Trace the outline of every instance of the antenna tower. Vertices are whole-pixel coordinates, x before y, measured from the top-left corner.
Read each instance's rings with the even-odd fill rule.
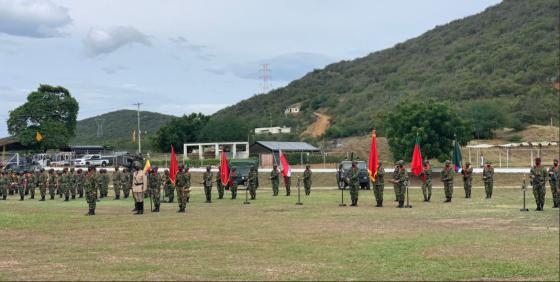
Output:
[[[95,120],[97,124],[97,136],[98,138],[103,137],[103,127],[104,119],[102,118],[96,118]]]
[[[269,64],[265,63],[267,64],[262,64],[262,67],[260,71],[261,75],[260,77],[262,80],[262,93],[265,94],[269,91],[271,90],[270,77],[271,79],[270,73]]]

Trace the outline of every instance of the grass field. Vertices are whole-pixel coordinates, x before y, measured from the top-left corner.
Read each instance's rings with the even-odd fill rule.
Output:
[[[237,200],[223,199],[205,205],[200,189],[195,189],[186,214],[175,214],[176,204],[163,204],[161,214],[147,212],[144,216],[131,216],[132,200],[115,201],[110,198],[98,202],[96,217],[86,217],[86,204],[83,199],[66,203],[60,200],[41,202],[34,200],[19,201],[13,196],[7,201],[0,201],[0,280],[317,280],[559,280],[559,209],[551,209],[550,190],[544,212],[535,212],[532,194],[529,198],[530,212],[520,213],[521,195],[518,189],[496,189],[493,200],[483,200],[483,189],[476,189],[471,200],[460,198],[461,190],[455,189],[456,197],[450,205],[442,203],[443,191],[436,188],[432,203],[420,202],[420,190],[411,190],[414,208],[410,209],[394,209],[392,188],[386,192],[386,208],[374,208],[371,191],[361,193],[359,207],[338,207],[340,193],[334,190],[317,190],[303,200],[304,206],[296,206],[297,195],[272,197],[269,189],[259,190],[257,200],[243,206],[244,190]]]

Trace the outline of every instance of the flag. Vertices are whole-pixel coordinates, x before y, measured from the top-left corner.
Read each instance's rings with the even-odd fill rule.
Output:
[[[282,152],[283,151],[279,151],[281,167],[281,171],[283,176],[286,177],[291,177],[291,169],[289,165],[287,160]]]
[[[170,172],[170,179],[173,184],[174,185],[175,185],[176,173],[177,175],[178,169],[178,164],[175,151],[173,146],[171,146],[171,156],[169,172]]]
[[[36,133],[35,140],[38,142],[42,141],[44,139],[43,135],[39,132],[37,131]]]
[[[132,133],[132,143],[136,143],[136,130],[133,130]]]
[[[462,167],[462,156],[460,147],[459,143],[455,140],[454,142],[455,144],[453,154],[453,159],[454,169],[456,172],[460,172]]]
[[[220,163],[220,174],[222,185],[226,186],[229,182],[229,169],[227,157],[226,153],[222,150],[221,154]]]
[[[368,168],[369,176],[372,182],[375,182],[376,177],[379,164],[378,152],[377,151],[376,132],[377,131],[373,130],[372,137],[370,154]]]
[[[418,176],[422,171],[422,157],[420,149],[420,139],[418,135],[417,134],[414,149],[412,157],[411,167],[411,171],[414,175]]]
[[[147,171],[151,170],[151,165],[149,160],[146,160],[146,161],[143,171],[145,172],[149,172]]]

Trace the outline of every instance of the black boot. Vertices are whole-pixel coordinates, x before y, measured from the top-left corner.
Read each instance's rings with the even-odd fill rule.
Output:
[[[154,212],[159,212],[159,204],[154,206],[154,210],[151,211]]]
[[[558,203],[554,203],[552,208],[558,208],[558,206],[559,208]]]
[[[51,195],[51,196],[50,200],[54,200],[54,195]]]
[[[140,202],[139,205],[140,210],[140,214],[144,214],[144,202]]]
[[[69,201],[69,196],[65,195],[65,200],[63,201]]]
[[[383,207],[383,201],[380,201],[379,203],[379,207]]]
[[[76,196],[74,195],[72,195],[71,199],[74,200],[75,200]]]
[[[446,203],[451,202],[451,198],[446,198],[446,200],[444,202]]]
[[[397,207],[399,208],[403,208],[404,206],[404,201],[398,201],[398,203],[399,203]]]
[[[24,195],[20,196],[20,201],[24,201],[24,196],[22,196]]]
[[[186,200],[187,203],[189,203],[189,201],[190,197],[187,197]]]
[[[114,200],[120,200],[120,195],[116,195]]]
[[[92,216],[95,215],[95,209],[91,209],[91,214]]]
[[[174,201],[174,197],[172,196],[170,196],[169,203],[173,203]]]
[[[41,196],[41,200],[39,201],[45,201],[45,196]]]
[[[7,196],[3,195],[3,198],[1,199],[6,200]]]
[[[34,195],[33,194],[30,198],[30,199],[34,199]]]
[[[139,202],[135,202],[135,208],[133,210],[135,215],[141,214],[140,213],[140,204]]]

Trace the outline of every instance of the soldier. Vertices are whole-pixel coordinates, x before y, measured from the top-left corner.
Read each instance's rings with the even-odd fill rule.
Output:
[[[161,189],[160,191],[161,183],[161,179],[159,176],[157,167],[154,167],[148,176],[148,183],[150,192],[150,196],[151,196],[154,204],[154,208],[151,212],[159,212],[160,210],[160,197]]]
[[[312,182],[312,173],[310,169],[310,165],[307,165],[303,175],[303,180],[305,193],[308,197],[310,195]]]
[[[453,183],[454,171],[452,167],[451,166],[451,161],[446,159],[445,163],[445,167],[442,172],[442,177],[441,181],[442,181],[444,185],[444,189],[446,200],[443,202],[451,202],[452,198],[453,190]]]
[[[348,173],[347,176],[348,181],[350,185],[350,192],[352,204],[350,205],[356,207],[358,202],[359,184],[359,171],[357,167],[357,162],[353,161],[352,163],[352,167]]]
[[[59,194],[59,198],[62,198],[63,196],[62,185],[61,181],[62,175],[62,171],[58,169],[55,175],[56,187],[56,192],[58,196]]]
[[[549,176],[549,182],[551,190],[553,197],[553,208],[557,208],[560,206],[559,175],[559,171],[558,160],[554,159],[553,163],[553,167],[549,168],[548,172]]]
[[[9,182],[7,173],[6,171],[2,171],[0,175],[0,195],[2,195],[2,200],[6,200],[8,192],[8,186]]]
[[[86,197],[86,201],[88,204],[89,211],[86,215],[90,216],[95,215],[95,211],[97,199],[97,193],[98,179],[96,175],[96,170],[94,166],[89,166],[87,174],[85,177],[83,186],[84,186]]]
[[[43,168],[42,170],[41,168],[40,173],[38,178],[39,182],[39,186],[41,198],[40,202],[41,201],[45,201],[46,193],[48,185],[48,175]]]
[[[70,183],[69,187],[71,196],[71,198],[73,201],[76,197],[77,192],[76,183],[76,176],[75,169],[71,167],[69,175]]]
[[[141,169],[141,165],[138,161],[134,161],[134,170],[132,184],[132,188],[133,196],[135,200],[135,208],[133,211],[138,215],[144,213],[144,193],[147,189],[146,190],[147,184],[147,179],[145,173]]]
[[[231,172],[229,176],[229,183],[228,181],[229,188],[231,192],[231,200],[236,199],[237,193],[237,185],[238,187],[237,180],[237,176],[236,167],[232,167],[231,170]]]
[[[395,178],[399,172],[399,167],[398,162],[397,160],[394,164],[393,179],[393,181],[390,181],[394,184],[393,185],[395,196],[395,202],[398,202],[398,191],[399,187],[397,182],[395,182]]]
[[[432,170],[429,163],[428,159],[427,159],[423,161],[423,165],[422,170],[420,175],[422,182],[422,191],[424,199],[424,202],[428,202],[431,200],[432,192],[432,180],[431,176]]]
[[[123,190],[124,198],[126,199],[129,197],[130,191],[132,184],[132,174],[130,170],[124,167],[121,181]]]
[[[77,194],[79,198],[83,198],[84,193],[84,189],[83,184],[84,186],[85,177],[83,173],[82,174],[82,169],[78,169],[76,174],[74,183]]]
[[[539,156],[535,160],[535,164],[530,171],[530,175],[531,183],[533,187],[533,192],[535,199],[537,207],[536,211],[543,211],[544,209],[545,198],[546,190],[545,186],[547,173],[546,169],[541,164],[541,160]]]
[[[493,185],[493,180],[494,170],[490,161],[487,161],[485,166],[483,170],[483,180],[485,187],[486,195],[486,199],[490,199],[492,197]]]
[[[171,179],[169,170],[166,169],[164,172],[163,182],[164,190],[165,191],[164,194],[167,195],[168,199],[168,203],[172,203],[174,199],[174,197],[173,184]]]
[[[191,183],[191,176],[190,169],[188,166],[185,170],[186,182],[186,201],[188,204],[190,199]]]
[[[397,190],[396,188],[397,194],[397,200],[398,204],[397,208],[403,208],[404,206],[406,187],[408,184],[408,175],[405,168],[403,160],[399,160],[397,163],[397,171],[393,178],[393,183],[396,184]]]
[[[186,211],[186,207],[187,189],[188,191],[187,185],[190,180],[187,176],[186,172],[185,174],[184,166],[180,166],[176,178],[176,186],[178,202],[179,208],[177,212],[180,213],[185,213]],[[168,172],[166,169],[166,174],[168,174]]]
[[[116,167],[115,165],[115,170],[113,174],[112,175],[112,180],[113,188],[115,195],[114,201],[115,200],[120,200],[121,183],[122,173],[119,169],[118,164]]]
[[[384,182],[384,170],[382,161],[379,161],[373,189],[374,189],[374,194],[376,201],[376,207],[383,207],[383,202]]]
[[[16,174],[17,176],[16,180],[17,178],[16,186],[20,197],[20,201],[24,201],[25,191],[25,189],[27,185],[27,179],[25,175],[27,173],[23,172],[19,172]]]
[[[206,172],[204,172],[203,177],[203,182],[200,184],[203,184],[206,198],[206,203],[211,203],[211,192],[213,180],[213,174],[211,171],[211,167],[209,166],[206,167]]]
[[[471,165],[470,162],[466,162],[465,166],[463,167],[461,172],[463,177],[464,188],[465,192],[465,198],[471,198],[472,184],[472,178],[473,168],[469,165]]]
[[[251,199],[251,200],[255,200],[256,198],[256,194],[258,179],[258,174],[255,166],[254,166],[250,168],[250,171],[248,177],[248,188],[250,193]]]
[[[10,175],[9,178],[10,183],[9,188],[10,188],[9,193],[10,195],[14,195],[17,191],[17,187],[18,181],[17,173],[13,171],[11,171],[9,175]]]
[[[279,172],[275,163],[274,165],[269,178],[271,181],[273,196],[278,196],[279,190]]]
[[[35,194],[35,190],[37,182],[36,176],[37,172],[35,171],[29,171],[27,176],[28,180],[28,184],[27,186],[30,197],[30,199],[34,199]]]
[[[71,180],[68,174],[68,169],[66,168],[64,168],[61,176],[59,181],[62,193],[64,194],[65,201],[69,201],[70,194],[70,190]]]
[[[56,177],[54,171],[54,169],[50,169],[49,171],[48,180],[48,187],[50,198],[50,200],[54,200],[55,195],[56,191]]]
[[[291,176],[287,175],[285,176],[284,177],[284,181],[286,192],[286,196],[290,196],[291,192]]]
[[[221,178],[221,167],[219,167],[218,170],[217,177],[216,175],[216,180],[218,195],[218,199],[223,199],[225,187],[224,186],[222,183]]]
[[[109,174],[108,176],[107,171],[106,169],[102,169],[100,177],[101,179],[101,186],[103,193],[103,198],[108,197],[108,190],[110,179]]]

